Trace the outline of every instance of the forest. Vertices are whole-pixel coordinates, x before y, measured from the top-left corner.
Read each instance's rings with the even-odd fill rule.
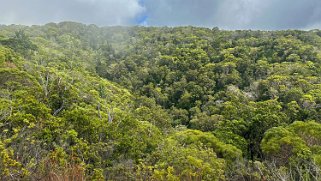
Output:
[[[32,26],[14,25],[0,25],[0,180],[157,180],[176,181],[180,180],[235,181],[299,180],[312,181],[321,180],[321,30],[284,30],[280,31],[226,30],[188,26],[182,27],[161,27],[119,26],[101,27],[73,22],[63,22]]]

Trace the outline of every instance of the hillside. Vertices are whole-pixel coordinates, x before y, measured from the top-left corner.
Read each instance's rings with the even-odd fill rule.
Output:
[[[41,26],[0,26],[0,180],[179,180],[321,180],[321,30],[301,31],[297,30],[277,31],[236,31],[191,27],[101,27],[70,22],[52,23]]]

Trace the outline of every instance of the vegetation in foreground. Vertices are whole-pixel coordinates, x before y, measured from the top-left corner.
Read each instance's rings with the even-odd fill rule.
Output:
[[[169,28],[165,27],[108,27],[100,28],[94,25],[86,25],[70,22],[56,24],[52,23],[42,26],[0,26],[0,180],[183,180],[321,180],[321,174],[321,30],[305,31],[290,30],[286,31],[223,31],[216,28],[211,29],[190,27]]]

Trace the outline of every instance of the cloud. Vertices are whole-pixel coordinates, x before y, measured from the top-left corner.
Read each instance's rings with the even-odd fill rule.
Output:
[[[281,0],[283,1],[277,0],[267,0],[256,7],[261,12],[252,16],[251,23],[246,26],[249,27],[253,27],[257,29],[303,29],[315,24],[321,23],[321,1],[317,0]]]
[[[165,25],[171,26],[184,25],[191,25],[212,27],[216,26],[227,29],[267,29],[271,30],[280,29],[304,29],[308,27],[316,26],[320,28],[321,20],[321,0],[237,0],[157,0],[145,0],[145,5],[148,15],[147,24],[160,26]]]
[[[165,25],[169,26],[184,25],[190,25],[209,26],[213,25],[216,21],[217,17],[215,15],[218,8],[219,3],[220,5],[220,0],[145,0],[144,4],[147,10],[146,13],[148,17],[147,22],[151,25],[163,26]]]
[[[76,21],[89,24],[106,25],[129,25],[135,23],[135,18],[139,16],[146,10],[142,7],[138,0],[8,0],[10,1],[0,0],[1,4],[0,9],[0,24],[25,24],[29,25],[34,24],[44,24],[49,22],[72,21]]]
[[[287,29],[300,29],[321,28],[321,0],[0,0],[1,4],[0,9],[0,24],[44,24],[49,22],[74,21],[90,24],[95,24],[103,26],[108,25],[135,25],[133,24],[152,26],[183,26],[187,25],[211,27],[217,27],[227,29],[262,29],[266,30]]]

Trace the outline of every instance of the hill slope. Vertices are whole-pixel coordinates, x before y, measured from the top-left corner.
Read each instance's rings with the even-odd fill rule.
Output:
[[[321,77],[321,31],[298,31],[294,30],[269,32],[263,31],[223,31],[215,29],[188,27],[167,28],[121,27],[100,27],[70,22],[56,24],[52,23],[42,26],[0,26],[0,178],[5,180],[12,179],[58,179],[137,180],[141,179],[164,180],[237,180],[243,178],[254,180],[267,179],[278,180],[283,178],[300,179],[309,177],[311,180],[320,178],[321,156],[319,150],[321,143]]]

